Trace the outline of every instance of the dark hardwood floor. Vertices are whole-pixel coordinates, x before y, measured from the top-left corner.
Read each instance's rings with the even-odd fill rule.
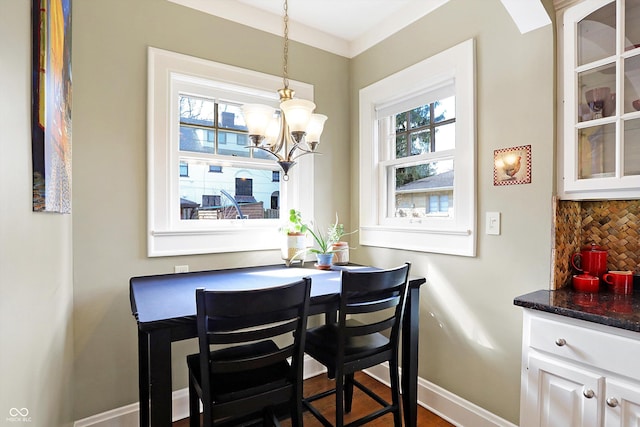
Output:
[[[345,423],[357,418],[365,414],[376,410],[379,406],[371,399],[355,387],[352,413],[345,415]],[[420,427],[452,427],[453,425],[424,408],[418,405],[418,420],[417,425]],[[328,379],[325,374],[322,374],[304,381],[304,392],[305,396],[315,394],[321,391],[329,389],[333,387],[332,381]],[[389,394],[389,388],[383,384],[363,373],[357,373],[356,378],[367,387],[369,387],[386,399],[390,399]],[[330,396],[326,398],[315,402],[314,405],[330,420],[334,419],[335,413],[334,397]],[[393,424],[392,414],[388,414],[366,425],[374,427],[387,427]],[[305,411],[304,418],[304,427],[321,427],[322,425],[309,413]],[[173,423],[173,427],[189,427],[189,421],[187,418]],[[289,420],[284,420],[281,427],[290,427],[291,424]]]

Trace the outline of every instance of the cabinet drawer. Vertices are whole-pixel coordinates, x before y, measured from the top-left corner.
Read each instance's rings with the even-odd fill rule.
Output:
[[[538,350],[591,366],[596,367],[634,379],[640,379],[640,333],[638,339],[634,339],[574,324],[574,319],[563,319],[558,321],[532,316],[530,322],[530,339],[529,346]],[[614,332],[616,328],[607,328]],[[588,325],[588,322],[579,322]]]

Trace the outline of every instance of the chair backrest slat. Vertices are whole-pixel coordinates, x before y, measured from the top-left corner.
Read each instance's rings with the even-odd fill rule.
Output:
[[[396,295],[391,297],[378,300],[369,301],[361,302],[356,302],[350,303],[346,306],[346,310],[347,314],[352,314],[365,313],[379,311],[389,308],[394,307],[400,303],[400,295]]]
[[[382,332],[391,329],[394,325],[396,318],[394,317],[390,317],[379,322],[369,323],[364,323],[360,325],[356,326],[351,326],[347,323],[345,330],[345,336],[350,337],[368,335],[379,332]]]
[[[218,373],[229,373],[245,371],[259,368],[265,366],[270,366],[282,360],[285,360],[292,356],[295,349],[295,345],[289,345],[275,352],[266,355],[247,358],[234,359],[229,361],[225,360],[211,362],[211,371],[213,374]]]
[[[283,323],[258,329],[235,331],[225,331],[211,332],[207,333],[210,344],[227,344],[238,343],[261,340],[295,331],[297,324],[297,319],[293,319],[285,323]],[[216,319],[208,319],[211,321]]]

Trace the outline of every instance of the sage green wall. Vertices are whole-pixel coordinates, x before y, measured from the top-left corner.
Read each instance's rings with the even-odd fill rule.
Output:
[[[516,424],[519,416],[520,357],[521,351],[521,311],[512,305],[514,296],[550,286],[551,206],[553,187],[554,149],[554,38],[552,25],[521,35],[499,0],[452,0],[431,14],[355,58],[351,65],[351,136],[352,194],[358,194],[358,146],[368,141],[358,141],[358,90],[376,81],[470,38],[476,39],[477,87],[477,256],[473,258],[362,247],[351,253],[357,262],[393,265],[406,260],[412,261],[414,274],[427,276],[428,280],[421,295],[420,350],[419,372],[420,376]],[[503,148],[530,144],[532,148],[532,184],[501,187],[493,187],[493,150]],[[502,212],[502,233],[498,236],[486,236],[484,223],[487,210]],[[355,197],[351,204],[353,224],[357,222],[359,208]]]
[[[161,0],[111,0],[107,2],[76,0],[73,4],[73,68],[74,80],[73,131],[74,213],[73,217],[75,356],[75,418],[79,419],[136,402],[138,385],[136,324],[130,310],[128,281],[131,276],[173,272],[174,265],[189,264],[191,271],[276,263],[280,262],[279,251],[159,258],[146,258],[147,173],[146,147],[147,45],[275,75],[281,75],[283,39]],[[290,78],[314,84],[317,110],[329,116],[321,147],[324,155],[315,157],[316,217],[319,223],[330,223],[337,208],[342,217],[348,218],[349,196],[343,184],[349,180],[348,59],[292,42],[290,49]],[[186,387],[185,354],[197,351],[195,340],[174,344],[174,390]]]
[[[31,81],[31,1],[0,0],[0,379],[0,424],[12,424],[11,408],[28,410],[26,422],[20,417],[14,424],[38,427],[52,426],[63,427],[72,425],[73,396],[72,391],[73,378],[72,277],[72,215],[32,212],[31,147]]]

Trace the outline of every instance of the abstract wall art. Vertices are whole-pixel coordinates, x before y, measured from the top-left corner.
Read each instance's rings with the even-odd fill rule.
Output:
[[[71,122],[72,88],[71,57],[71,0],[32,0],[32,121],[33,211],[71,213]]]

